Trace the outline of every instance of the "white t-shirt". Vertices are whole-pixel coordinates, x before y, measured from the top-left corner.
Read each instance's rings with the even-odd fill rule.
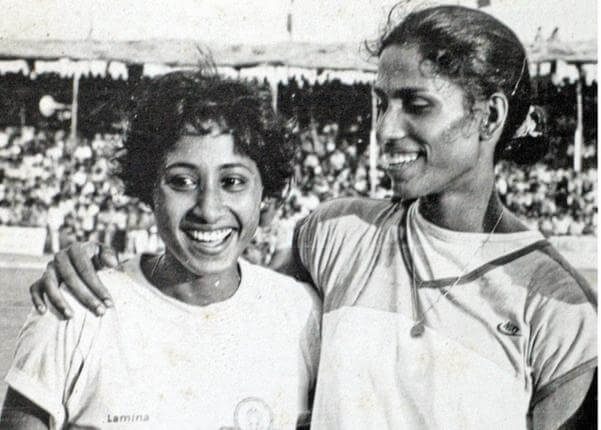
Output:
[[[492,235],[449,231],[432,224],[418,214],[415,205],[407,212],[402,204],[368,199],[339,199],[322,205],[297,227],[295,239],[300,260],[324,295],[321,356],[312,419],[312,429],[417,429],[498,430],[530,428],[530,414],[537,403],[555,390],[596,366],[596,298],[586,283],[536,231]],[[412,295],[412,273],[407,255],[411,255],[415,268],[419,314],[415,316]],[[410,335],[415,320],[424,317],[424,333],[416,338]]]
[[[308,409],[307,394],[315,379],[319,355],[320,303],[310,286],[264,268],[240,260],[241,282],[239,289],[230,299],[202,307],[189,305],[165,295],[148,283],[140,269],[140,256],[122,265],[122,269],[102,271],[100,276],[116,303],[103,317],[96,317],[67,295],[75,315],[71,320],[61,320],[51,313],[39,315],[33,310],[19,335],[14,361],[5,381],[12,387],[51,415],[51,428],[61,428],[68,423],[105,429],[133,428],[150,429],[233,429],[255,424],[249,428],[294,429],[299,415]]]

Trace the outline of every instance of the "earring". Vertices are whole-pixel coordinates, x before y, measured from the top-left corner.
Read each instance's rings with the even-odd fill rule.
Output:
[[[488,118],[482,122],[480,128],[480,133],[483,138],[490,138],[491,134],[489,119]]]

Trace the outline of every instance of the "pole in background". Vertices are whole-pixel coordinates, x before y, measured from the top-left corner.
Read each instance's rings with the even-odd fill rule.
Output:
[[[23,128],[26,124],[26,110],[25,106],[21,106],[19,109],[19,115],[21,128]]]
[[[287,17],[287,21],[286,26],[289,39],[291,42],[293,39],[293,6],[294,0],[290,0],[289,5],[289,7]]]
[[[294,0],[290,0],[288,9],[286,25],[286,28],[288,35],[289,42],[293,40],[293,6]],[[278,82],[274,83],[271,83],[272,97],[272,105],[275,112],[277,113],[278,88],[279,84]]]
[[[574,140],[574,169],[576,172],[580,172],[582,168],[583,140],[583,103],[582,90],[583,72],[581,64],[576,64],[578,72],[578,78],[576,84],[577,108],[577,122]]]
[[[279,82],[275,79],[271,79],[269,80],[270,90],[271,88],[272,106],[273,109],[277,114],[278,110],[278,92]]]
[[[79,81],[80,77],[78,73],[74,73],[73,82],[73,94],[71,108],[71,120],[70,135],[72,142],[76,143],[77,135],[77,129],[78,101],[79,85]]]
[[[371,128],[369,138],[369,163],[370,197],[375,197],[377,181],[377,171],[378,149],[376,136],[377,114],[377,97],[374,90],[373,85],[371,87],[371,105],[372,109],[371,118]]]

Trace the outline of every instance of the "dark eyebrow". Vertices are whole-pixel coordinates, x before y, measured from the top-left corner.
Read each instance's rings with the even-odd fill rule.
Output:
[[[249,171],[252,170],[246,164],[242,163],[229,163],[220,166],[220,170],[223,170],[237,168],[243,168]]]
[[[396,89],[392,91],[391,98],[404,98],[415,95],[417,93],[425,92],[430,91],[425,87],[408,87],[404,88]],[[378,87],[374,87],[374,91],[378,96],[383,98],[388,97],[385,91]]]
[[[167,166],[166,165],[166,169],[179,168],[195,169],[195,166],[189,163],[181,162],[176,162]]]
[[[187,163],[183,161],[178,161],[165,167],[165,170],[180,169],[196,170],[199,168],[195,164]],[[243,163],[229,163],[220,165],[218,170],[227,170],[232,169],[241,168],[251,173],[252,171],[250,167]]]
[[[167,169],[178,168],[196,169],[198,167],[195,165],[190,163],[182,162],[176,162],[172,164],[170,164],[166,167]],[[219,166],[219,170],[236,168],[240,167],[249,170],[249,168],[246,164],[242,163],[229,163]]]

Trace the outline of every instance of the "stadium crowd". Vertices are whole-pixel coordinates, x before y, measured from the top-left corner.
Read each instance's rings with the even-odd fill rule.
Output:
[[[150,209],[122,195],[120,183],[111,176],[111,158],[122,141],[119,133],[97,133],[91,138],[82,138],[73,143],[64,130],[47,127],[7,127],[0,131],[0,225],[13,226],[46,227],[48,234],[47,251],[56,251],[75,240],[90,239],[105,243],[126,254],[143,251],[155,251],[162,247]],[[365,133],[358,130],[363,119],[359,116],[355,122],[342,126],[335,121],[306,124],[298,131],[300,146],[296,161],[296,180],[291,186],[285,203],[280,206],[270,205],[263,215],[262,225],[245,257],[257,262],[268,263],[275,250],[290,242],[294,224],[325,200],[342,196],[369,195],[370,187],[368,152]],[[497,184],[504,203],[530,226],[540,230],[546,235],[596,235],[597,221],[597,144],[594,132],[585,134],[583,171],[575,172],[571,166],[572,145],[565,144],[573,139],[573,112],[558,115],[552,125],[552,151],[546,161],[528,169],[509,164],[497,165]],[[387,197],[389,192],[386,175],[378,168],[375,197]],[[563,97],[564,89],[557,89],[557,97]]]
[[[9,127],[0,132],[0,224],[11,226],[44,227],[48,230],[48,250],[55,251],[76,240],[90,239],[109,244],[123,252],[133,253],[135,249],[157,249],[158,238],[150,210],[122,195],[120,185],[110,172],[112,155],[120,143],[120,135],[96,134],[93,139],[74,142],[69,139],[63,130],[51,131],[26,127]]]

